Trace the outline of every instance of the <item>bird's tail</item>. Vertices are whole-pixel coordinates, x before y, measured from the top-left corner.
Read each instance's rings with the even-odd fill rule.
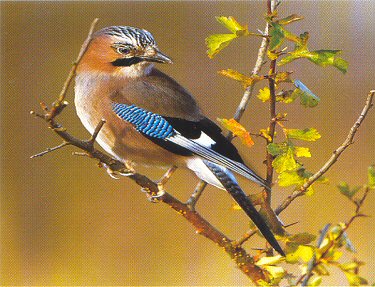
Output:
[[[221,183],[226,190],[230,193],[233,198],[237,203],[251,219],[266,239],[270,244],[277,252],[283,256],[285,256],[284,252],[275,238],[269,227],[255,208],[247,196],[237,183],[237,182],[233,175],[230,171],[225,168],[221,166],[206,160],[203,160],[205,164],[217,178]]]

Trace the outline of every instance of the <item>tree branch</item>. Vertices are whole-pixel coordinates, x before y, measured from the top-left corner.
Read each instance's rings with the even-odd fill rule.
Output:
[[[375,90],[371,90],[368,95],[366,101],[365,105],[360,115],[350,130],[348,135],[344,142],[335,150],[329,160],[323,165],[321,169],[308,179],[299,189],[292,192],[282,203],[279,207],[275,210],[276,214],[279,214],[286,208],[298,197],[304,195],[308,188],[316,181],[323,176],[338,159],[343,152],[352,144],[355,135],[365,118],[368,112],[373,106],[373,99],[375,94]]]

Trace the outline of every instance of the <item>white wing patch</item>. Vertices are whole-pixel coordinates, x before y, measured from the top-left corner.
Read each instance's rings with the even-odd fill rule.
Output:
[[[206,134],[203,132],[201,132],[201,136],[197,139],[193,139],[191,140],[203,146],[210,148],[212,147],[212,145],[216,144],[216,142]]]
[[[187,159],[187,167],[191,170],[202,180],[208,183],[221,189],[225,189],[221,183],[218,179],[212,172],[204,163],[202,159],[197,157],[195,157]]]

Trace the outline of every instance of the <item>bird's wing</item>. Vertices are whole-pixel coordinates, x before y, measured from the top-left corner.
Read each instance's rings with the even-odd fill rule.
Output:
[[[234,146],[222,136],[216,134],[221,128],[213,128],[214,123],[200,123],[183,120],[175,120],[167,119],[159,115],[133,105],[128,105],[114,102],[112,105],[113,111],[122,119],[134,125],[135,129],[160,146],[172,152],[183,155],[189,155],[194,154],[212,162],[225,167],[251,180],[268,189],[269,188],[265,181],[253,171],[241,162],[234,160],[240,157]],[[226,150],[224,156],[220,151]]]
[[[118,103],[133,104],[146,110],[161,115],[167,115],[171,117],[193,121],[198,121],[204,118],[204,116],[201,111],[193,96],[173,79],[166,75],[156,69],[152,69],[151,73],[145,77],[133,78],[129,78],[124,81],[121,77],[118,81],[110,84],[116,85],[112,89],[113,93],[110,96],[111,100]]]

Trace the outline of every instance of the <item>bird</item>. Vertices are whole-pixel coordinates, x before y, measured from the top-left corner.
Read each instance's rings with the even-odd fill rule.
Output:
[[[160,50],[152,34],[146,30],[129,26],[110,26],[97,31],[92,36],[91,41],[76,69],[75,88],[75,100],[76,112],[85,128],[92,134],[102,118],[106,121],[96,139],[99,145],[107,152],[120,161],[129,161],[147,166],[176,167],[186,167],[191,170],[202,180],[228,192],[254,223],[272,247],[281,255],[285,255],[274,235],[238,183],[234,174],[238,174],[269,190],[268,183],[245,164],[234,145],[222,134],[222,129],[204,115],[192,94],[175,80],[155,67],[156,63],[171,64],[172,60]]]

